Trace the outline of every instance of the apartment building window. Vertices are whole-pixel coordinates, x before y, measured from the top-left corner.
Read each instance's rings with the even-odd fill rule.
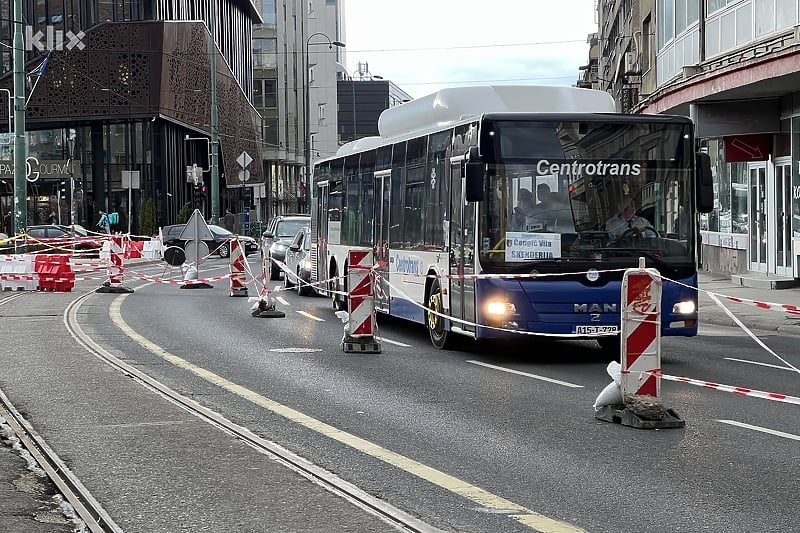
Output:
[[[273,79],[264,79],[263,82],[263,88],[264,106],[262,107],[269,108],[277,108],[277,80]]]
[[[276,27],[276,11],[275,0],[263,0],[262,16],[264,25],[272,27]]]
[[[252,38],[253,62],[254,68],[272,68],[276,66],[276,62],[277,40],[274,38]]]
[[[262,121],[262,133],[263,141],[267,149],[276,149],[279,147],[278,132],[279,129],[278,124],[278,120],[275,118],[264,118]]]
[[[657,7],[657,22],[659,30],[658,40],[659,50],[675,38],[679,36],[695,23],[699,21],[699,5],[697,1],[693,0],[658,0]]]
[[[321,103],[318,107],[318,120],[321,122],[325,120],[325,105]]]
[[[641,55],[640,59],[642,72],[647,72],[650,68],[650,58],[652,41],[651,30],[652,27],[651,22],[651,17],[648,15],[645,19],[642,24],[641,47]]]

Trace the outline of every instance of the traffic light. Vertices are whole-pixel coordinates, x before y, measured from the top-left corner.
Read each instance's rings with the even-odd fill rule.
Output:
[[[203,203],[204,203],[207,191],[207,187],[202,183],[197,183],[193,185],[193,203],[196,209],[202,209]]]

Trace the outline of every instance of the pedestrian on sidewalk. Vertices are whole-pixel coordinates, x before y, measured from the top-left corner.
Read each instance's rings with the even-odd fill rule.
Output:
[[[103,233],[110,234],[111,232],[109,219],[107,214],[102,210],[99,210],[100,218],[96,226],[101,229]]]

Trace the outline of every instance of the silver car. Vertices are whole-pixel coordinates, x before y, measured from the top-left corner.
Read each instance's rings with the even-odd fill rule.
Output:
[[[311,222],[310,215],[304,214],[289,214],[285,215],[279,215],[273,218],[267,230],[262,233],[261,248],[261,253],[269,269],[269,276],[271,280],[275,280],[279,279],[281,271],[280,266],[274,262],[277,261],[284,262],[287,249],[292,240],[300,229],[310,225]]]
[[[284,287],[289,288],[295,286],[299,295],[313,294],[314,290],[309,284],[311,279],[311,263],[309,254],[311,241],[310,228],[306,227],[299,230],[289,245],[286,254],[285,260],[286,270],[284,273]]]

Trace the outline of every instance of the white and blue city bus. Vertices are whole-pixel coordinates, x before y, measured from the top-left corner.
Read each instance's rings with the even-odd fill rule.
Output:
[[[427,325],[433,345],[443,349],[456,334],[482,340],[532,334],[596,338],[603,348],[618,349],[621,281],[624,270],[638,265],[640,257],[663,275],[661,334],[667,336],[695,336],[697,331],[698,212],[708,212],[714,203],[708,157],[696,152],[692,121],[683,116],[615,114],[613,99],[605,92],[568,87],[484,86],[444,90],[385,111],[379,120],[380,137],[365,138],[343,146],[334,156],[315,163],[312,193],[312,279],[338,308],[345,308],[349,250],[372,250],[376,267],[375,307],[376,311]],[[639,227],[620,227],[618,213],[624,204],[635,210]]]

